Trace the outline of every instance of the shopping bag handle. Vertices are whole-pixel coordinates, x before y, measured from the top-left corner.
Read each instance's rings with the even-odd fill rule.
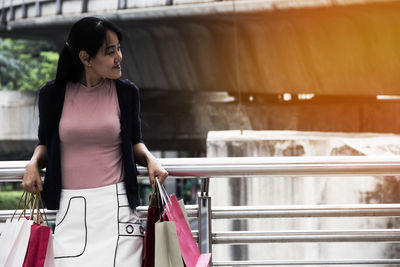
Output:
[[[22,194],[14,212],[11,218],[11,222],[13,220],[16,214],[16,213],[20,206],[23,199],[24,199],[24,206],[21,213],[18,218],[18,220],[20,220],[22,216],[26,217],[26,211],[30,206],[30,214],[29,218],[30,220],[34,220],[34,215],[36,211],[36,218],[35,222],[40,225],[43,221],[43,214],[46,224],[49,225],[48,221],[47,216],[44,210],[44,206],[39,189],[37,188],[36,187],[34,193],[30,193],[25,191]],[[40,206],[42,206],[43,212],[40,211]]]
[[[158,189],[161,197],[162,203],[163,201],[163,205],[169,212],[169,208],[168,203],[170,202],[170,198],[165,188],[162,184],[161,185],[157,176],[155,179],[158,186]]]
[[[44,215],[44,218],[47,225],[49,225],[47,217],[45,210],[45,207],[42,199],[41,194],[38,188],[36,186],[35,190],[35,194],[37,202],[37,223],[40,224],[43,222],[43,216],[41,215]],[[40,211],[40,205],[42,208],[43,212]]]
[[[20,206],[23,198],[24,198],[24,204],[25,202],[24,208],[21,213],[18,219],[18,220],[20,219],[22,215],[26,216],[26,212],[27,202],[28,200],[27,199],[28,195],[27,197],[27,193],[28,192],[24,191],[23,192],[16,207],[14,212],[12,216],[10,222],[11,220],[11,223],[14,218],[16,214],[16,213]]]

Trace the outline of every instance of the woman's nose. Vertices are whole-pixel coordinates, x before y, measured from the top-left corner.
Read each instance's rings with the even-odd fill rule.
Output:
[[[116,54],[116,61],[120,62],[122,59],[122,52],[120,51],[119,50]]]

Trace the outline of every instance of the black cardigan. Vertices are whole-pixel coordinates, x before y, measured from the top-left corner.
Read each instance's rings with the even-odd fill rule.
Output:
[[[50,81],[40,89],[39,96],[39,124],[38,135],[39,141],[38,145],[45,145],[47,153],[46,160],[46,171],[42,195],[45,203],[48,209],[55,210],[59,209],[59,204],[62,185],[60,152],[59,124],[61,117],[65,96],[66,84],[56,85],[55,81]],[[142,142],[141,137],[140,103],[139,98],[139,91],[135,84],[127,80],[115,80],[120,110],[120,121],[122,142],[121,146],[124,176],[124,181],[127,193],[128,201],[131,208],[134,208],[140,205],[140,201],[138,192],[137,171],[132,146],[137,143]]]

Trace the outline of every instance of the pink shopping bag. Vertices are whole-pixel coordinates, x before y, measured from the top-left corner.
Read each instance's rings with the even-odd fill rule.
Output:
[[[201,254],[192,235],[191,231],[185,218],[180,205],[175,195],[171,195],[164,209],[165,216],[162,216],[170,221],[174,221],[176,225],[176,230],[178,238],[180,250],[185,263],[187,267],[208,267],[211,257],[211,253]]]

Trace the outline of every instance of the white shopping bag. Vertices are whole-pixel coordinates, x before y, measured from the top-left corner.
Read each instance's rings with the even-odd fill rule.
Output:
[[[53,246],[53,236],[51,232],[50,231],[50,235],[47,248],[46,256],[45,260],[44,267],[55,267],[54,251]]]
[[[159,221],[155,223],[155,267],[182,267],[184,266],[179,246],[179,243],[177,235],[175,222],[165,221],[163,222]]]
[[[19,219],[8,219],[4,225],[0,239],[0,267],[20,267],[23,265],[29,241],[30,236],[31,226],[34,222],[31,220],[26,220],[24,217]]]

